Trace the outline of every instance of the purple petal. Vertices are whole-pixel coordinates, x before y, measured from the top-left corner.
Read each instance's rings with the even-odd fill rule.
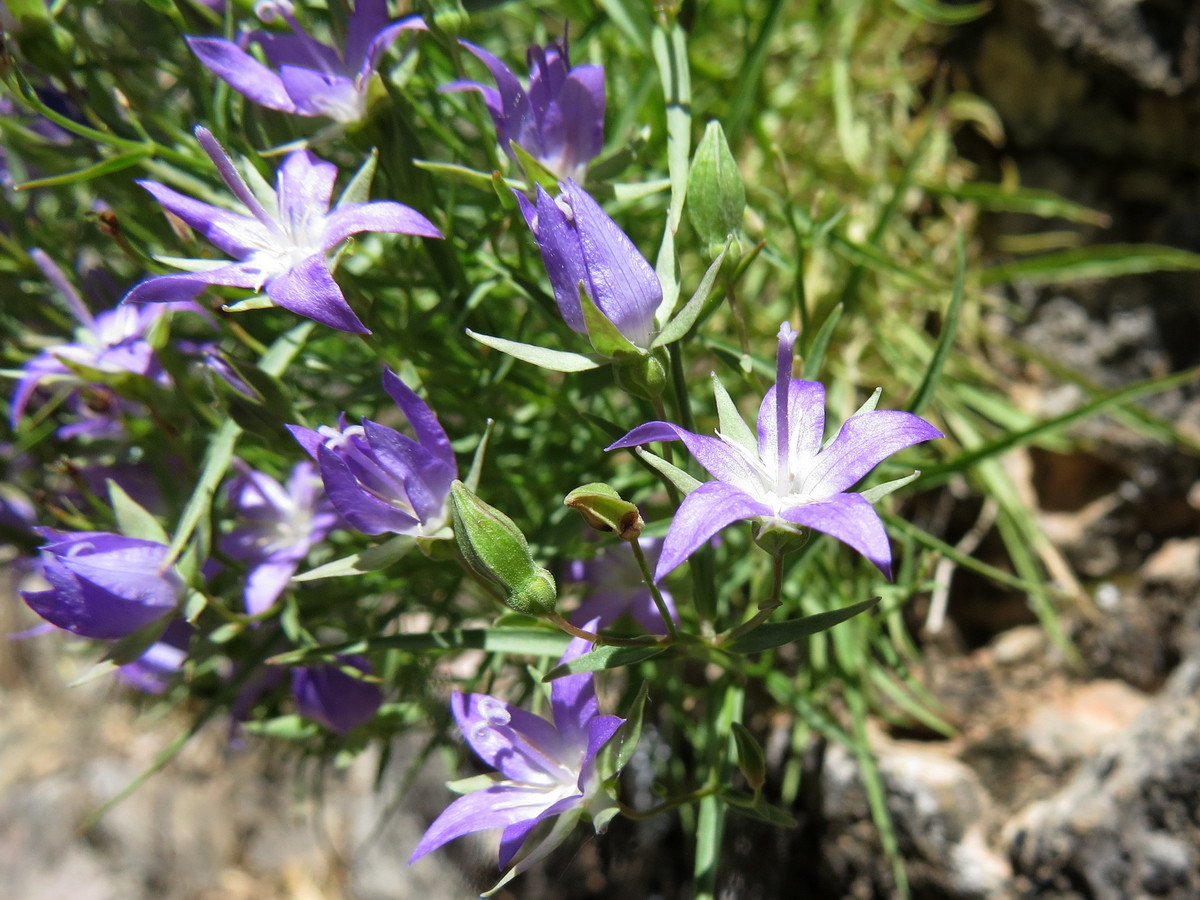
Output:
[[[438,419],[429,406],[390,369],[385,368],[382,379],[383,387],[405,415],[411,425],[419,443],[436,458],[445,463],[457,472],[456,460],[448,438]]]
[[[307,223],[324,217],[328,210],[337,173],[337,166],[319,159],[308,150],[291,152],[277,171],[276,179],[278,200],[279,220],[292,235],[308,234],[311,230]]]
[[[252,616],[261,614],[275,604],[298,568],[298,560],[292,559],[283,561],[265,562],[254,567],[248,574],[243,596],[246,613]]]
[[[599,705],[595,695],[592,673],[581,673],[556,679],[551,684],[551,707],[555,726],[565,744],[582,748],[586,743],[588,725],[599,713]],[[592,650],[594,645],[582,637],[573,637],[559,661],[560,666]],[[598,626],[598,620],[590,620],[582,626],[585,631],[593,632]]]
[[[891,552],[888,538],[878,514],[867,500],[855,493],[841,493],[824,500],[794,506],[782,511],[782,517],[791,522],[811,528],[832,536],[852,547],[877,566],[887,578],[891,579]]]
[[[562,757],[566,754],[562,737],[547,720],[493,697],[480,694],[462,694],[455,692],[451,698],[451,709],[466,741],[481,759],[513,781],[529,784],[561,783]]]
[[[439,87],[438,92],[443,93],[471,91],[476,91],[481,94],[486,107],[494,122],[502,121],[503,113],[502,100],[499,93],[496,89],[469,80],[455,80]]]
[[[820,449],[824,434],[825,416],[825,388],[820,382],[790,379],[788,383],[788,441],[786,447],[787,458],[794,461],[815,456]],[[758,450],[760,456],[773,474],[777,459],[778,430],[777,421],[777,391],[773,388],[768,390],[761,403],[757,418]]]
[[[663,422],[651,422],[637,427],[605,449],[610,450],[630,447],[658,441],[682,440],[690,453],[706,470],[718,480],[741,486],[743,490],[752,491],[762,480],[748,460],[726,442],[719,439],[695,434],[671,423]]]
[[[238,91],[253,101],[269,108],[289,112],[295,112],[295,106],[279,76],[264,66],[231,41],[219,38],[187,37],[187,43],[203,64]]]
[[[519,80],[499,59],[480,47],[460,40],[460,44],[487,66],[497,84],[501,104],[499,116],[493,115],[500,145],[510,157],[513,153],[507,142],[517,137],[516,129],[531,117],[532,111],[529,99]]]
[[[377,685],[346,674],[338,666],[330,664],[292,670],[292,692],[299,712],[341,735],[373,718],[383,700],[383,693]],[[369,674],[370,668],[362,657],[340,657],[342,662]]]
[[[327,496],[337,510],[351,527],[366,534],[396,533],[401,534],[415,533],[420,526],[417,519],[376,497],[362,487],[345,461],[336,453],[321,445],[318,450],[318,458],[323,482]]]
[[[341,290],[333,279],[323,253],[318,253],[308,258],[270,281],[266,286],[266,293],[275,304],[303,316],[342,331],[360,333],[370,333],[349,306]]]
[[[386,0],[356,0],[353,11],[350,15],[347,27],[345,62],[347,74],[356,72],[368,54],[368,47],[388,25],[388,13]]]
[[[301,446],[314,460],[318,459],[319,448],[324,444],[325,438],[317,431],[296,425],[285,425],[288,430]]]
[[[372,450],[382,465],[402,480],[408,500],[422,523],[442,518],[451,484],[456,476],[456,472],[415,441],[391,429],[365,419],[363,426]]]
[[[604,72],[601,66],[587,65],[573,69],[558,96],[555,105],[561,111],[563,148],[562,157],[563,174],[569,174],[578,167],[589,162],[601,152],[604,140],[605,98]]]
[[[654,322],[654,314],[663,299],[662,289],[654,270],[626,235],[589,195],[572,180],[568,180],[564,194],[569,198],[593,300],[600,310],[628,340],[641,347],[648,347]]]
[[[424,216],[409,207],[393,201],[374,201],[374,202],[339,205],[325,219],[322,246],[325,250],[331,249],[351,235],[362,232],[380,232],[415,235],[432,238],[443,238],[442,233]]]
[[[255,30],[247,37],[261,46],[268,61],[277,68],[288,66],[302,67],[337,74],[349,74],[336,50],[303,33],[290,33]]]
[[[404,30],[428,30],[428,27],[419,16],[413,15],[378,30],[368,42],[365,51],[360,51],[355,30],[356,23],[352,20],[346,55],[348,71],[356,74],[362,88],[362,83],[377,69],[380,60],[385,52]]]
[[[615,734],[618,729],[625,723],[625,719],[617,716],[595,716],[587,725],[587,742],[578,783],[581,791],[594,775],[595,757],[600,750]]]
[[[570,328],[581,334],[587,334],[579,293],[579,285],[589,283],[579,234],[568,220],[565,213],[539,184],[536,199],[536,228],[526,212],[526,218],[535,235],[560,313]]]
[[[16,389],[11,400],[10,421],[14,431],[17,423],[23,415],[28,403],[41,381],[48,375],[70,373],[69,369],[50,352],[28,361],[23,368],[24,374],[18,382]]]
[[[138,184],[151,193],[164,208],[204,235],[208,240],[228,255],[241,258],[269,244],[271,240],[262,223],[253,218],[233,213],[183,195],[157,182],[139,179]]]
[[[309,68],[286,65],[280,68],[280,79],[294,105],[294,112],[299,115],[310,116],[326,116],[336,121],[346,123],[358,121],[363,110],[363,99],[351,78],[341,75],[325,73]]]
[[[659,581],[682,563],[714,535],[732,522],[771,514],[770,508],[732,485],[719,481],[701,484],[684,499],[671,523],[655,573],[655,582]]]
[[[818,455],[811,470],[804,480],[803,491],[815,497],[839,493],[858,481],[879,463],[894,453],[922,441],[944,437],[938,429],[916,415],[898,410],[870,411],[853,417],[845,422],[833,442]]]
[[[257,288],[261,273],[255,265],[244,263],[232,263],[226,266],[203,272],[171,274],[152,276],[135,285],[125,296],[122,302],[168,302],[194,299],[210,286],[226,286],[250,289]]]
[[[433,850],[456,838],[475,832],[496,828],[505,828],[520,822],[538,821],[542,813],[554,805],[548,799],[546,792],[537,788],[503,784],[492,786],[456,799],[429,827],[408,860],[410,865]]]
[[[541,822],[582,804],[582,795],[565,798],[544,809],[534,817],[526,821],[516,823],[506,828],[502,834],[499,848],[498,869],[502,870],[507,867],[535,827]]]

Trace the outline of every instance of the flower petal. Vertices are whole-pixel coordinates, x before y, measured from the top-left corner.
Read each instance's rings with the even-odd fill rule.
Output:
[[[323,72],[304,67],[285,65],[280,68],[280,78],[295,107],[293,111],[296,115],[311,116],[326,116],[338,122],[349,123],[358,121],[362,115],[365,95],[359,93],[353,80],[346,76]]]
[[[203,64],[238,91],[253,101],[269,108],[289,112],[295,112],[295,105],[285,88],[281,78],[232,42],[221,38],[190,37],[185,38],[189,46]]]
[[[455,692],[451,699],[451,709],[466,741],[483,761],[495,768],[508,778],[519,783],[561,787],[564,775],[575,777],[574,769],[565,770],[563,757],[567,755],[562,738],[551,723],[540,717],[493,697],[480,694],[464,694]]]
[[[896,410],[877,410],[854,416],[846,421],[831,444],[818,455],[811,470],[805,479],[802,490],[813,496],[825,496],[838,493],[851,486],[887,457],[914,444],[944,436],[938,429],[914,414]]]
[[[600,153],[604,142],[605,97],[604,72],[602,66],[586,65],[572,69],[554,104],[561,111],[563,148],[562,161],[565,175],[590,161]]]
[[[407,206],[394,201],[375,201],[373,202],[339,205],[325,219],[323,237],[321,243],[323,249],[328,251],[351,235],[362,232],[380,232],[415,235],[432,238],[443,238],[443,234],[424,216]]]
[[[268,561],[254,567],[248,573],[243,595],[246,614],[253,616],[263,613],[277,601],[298,567],[298,559]]]
[[[555,727],[566,744],[583,748],[586,743],[588,724],[599,714],[599,706],[594,690],[592,673],[581,673],[556,679],[551,684],[551,706]],[[581,637],[573,637],[559,661],[560,666],[590,651],[593,647],[592,643]],[[598,625],[598,619],[583,623],[584,631],[594,632]]]
[[[211,286],[226,286],[250,289],[256,289],[261,275],[259,268],[252,264],[238,262],[206,271],[152,276],[135,285],[125,296],[121,302],[153,302],[193,300]]]
[[[594,766],[596,756],[602,747],[611,739],[626,720],[620,717],[611,715],[593,717],[587,724],[587,740],[586,749],[583,757],[578,785],[581,791],[585,791],[585,787],[594,775]]]
[[[684,499],[670,526],[655,573],[656,582],[675,569],[721,529],[735,521],[771,514],[770,508],[734,486],[720,481],[713,481],[701,485]]]
[[[415,533],[420,527],[416,518],[373,496],[361,487],[345,460],[322,444],[318,449],[317,456],[326,493],[332,504],[351,527],[366,534],[380,534],[387,533],[408,534]]]
[[[819,382],[790,378],[788,389],[788,438],[787,451],[791,461],[811,458],[819,452],[823,440],[825,423],[825,387]],[[776,465],[777,455],[777,393],[775,388],[767,391],[760,406],[757,421],[758,451],[769,471],[773,472]]]
[[[248,39],[259,44],[271,65],[279,68],[285,65],[308,68],[331,73],[346,74],[345,67],[336,50],[303,33],[256,30],[248,34]]]
[[[275,304],[298,314],[339,330],[358,333],[370,333],[349,306],[341,290],[333,279],[323,253],[317,253],[266,283],[266,293]]]
[[[714,478],[737,486],[747,493],[753,493],[762,484],[762,477],[753,467],[748,460],[729,444],[719,439],[695,434],[671,423],[657,421],[639,426],[605,449],[610,450],[661,441],[682,440],[690,453]]]
[[[661,285],[654,270],[623,231],[601,208],[592,197],[572,180],[567,180],[564,192],[570,202],[593,301],[600,310],[628,340],[643,348],[649,346],[655,313],[663,298]]]
[[[505,784],[500,784],[459,797],[431,824],[409,858],[409,865],[448,842],[464,835],[490,829],[506,827],[520,822],[537,821],[542,813],[559,801],[536,788]]]
[[[533,221],[523,206],[526,219],[534,233],[561,314],[569,327],[580,334],[587,334],[579,293],[580,282],[587,284],[588,277],[578,231],[568,220],[564,212],[539,184],[536,199],[536,217]]]
[[[506,828],[502,834],[499,848],[498,869],[503,869],[507,867],[530,834],[539,823],[573,808],[581,806],[583,802],[582,796],[575,796],[562,799],[543,810],[535,817],[512,825]]]
[[[435,457],[445,463],[457,472],[456,460],[448,438],[438,419],[430,407],[390,369],[385,368],[382,379],[383,386],[385,390],[405,415],[411,425],[419,443]]]
[[[413,15],[381,28],[369,39],[364,50],[360,52],[356,28],[357,22],[352,18],[347,44],[346,58],[348,71],[356,75],[361,85],[378,67],[379,62],[385,52],[404,30],[418,30],[427,31],[428,27],[419,16]],[[360,26],[360,31],[366,31],[365,27]],[[356,16],[359,9],[356,4]]]
[[[228,255],[241,258],[270,244],[270,238],[261,222],[256,219],[228,211],[183,195],[157,182],[146,180],[137,180],[138,184],[152,194],[162,207],[202,234],[212,243]]]
[[[836,538],[856,550],[877,566],[886,577],[891,579],[891,553],[889,540],[878,514],[867,500],[857,493],[840,493],[823,500],[798,505],[782,510],[782,517],[788,521],[817,530]]]
[[[415,441],[390,428],[365,419],[363,426],[372,451],[382,466],[403,482],[405,492],[419,520],[423,523],[442,519],[451,484],[456,476],[456,472]]]
[[[309,226],[309,221],[322,219],[328,212],[334,184],[337,176],[337,167],[318,158],[308,150],[290,152],[277,171],[276,179],[279,217],[286,230],[296,239],[314,232]]]

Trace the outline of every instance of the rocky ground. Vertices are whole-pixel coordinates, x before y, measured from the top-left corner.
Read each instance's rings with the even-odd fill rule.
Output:
[[[945,613],[911,610],[927,658],[921,676],[959,730],[955,738],[877,730],[875,744],[915,897],[933,900],[1200,898],[1200,456],[1138,435],[1119,421],[1101,417],[1080,430],[1081,447],[1068,453],[1020,450],[1005,460],[1010,475],[1036,504],[1054,547],[1046,553],[1067,596],[1061,621],[1080,658],[1073,661],[1049,640],[1020,596],[1003,593],[959,572],[948,583]],[[7,645],[0,654],[0,865],[8,897],[139,900],[461,898],[491,877],[487,841],[461,842],[409,869],[403,856],[444,797],[416,789],[399,809],[384,808],[372,786],[377,760],[366,754],[346,771],[323,773],[317,800],[303,797],[291,764],[256,751],[230,751],[222,725],[205,730],[172,764],[88,833],[75,831],[84,817],[146,767],[186,723],[172,718],[147,723],[103,681],[64,689],[84,663],[56,656],[49,640]],[[1183,0],[1000,0],[985,19],[963,31],[946,49],[955,84],[983,95],[1001,114],[1008,138],[1003,147],[963,140],[985,177],[1015,162],[1025,185],[1048,188],[1110,214],[1108,231],[995,216],[986,226],[1000,255],[1004,236],[1039,228],[1075,241],[1156,241],[1200,252],[1200,6]],[[1200,277],[1176,274],[1124,278],[1060,290],[1019,286],[1008,298],[1019,314],[998,325],[1013,339],[1100,384],[1113,387],[1200,364]],[[785,833],[734,818],[725,861],[727,898],[887,898],[893,888],[854,760],[836,746],[812,747],[799,831]],[[515,897],[682,897],[687,876],[670,819],[639,824],[618,820],[604,841],[584,839],[517,884]],[[1082,402],[1082,391],[1037,362],[1013,356],[1007,365],[1014,394],[1029,412],[1050,416]],[[1200,445],[1200,392],[1193,386],[1149,399],[1145,407]],[[984,558],[997,553],[986,507],[962,527]],[[28,625],[0,604],[0,633]],[[436,786],[444,777],[434,764],[420,781]]]

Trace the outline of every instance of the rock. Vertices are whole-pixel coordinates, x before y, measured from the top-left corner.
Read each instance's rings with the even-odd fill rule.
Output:
[[[873,742],[897,836],[915,894],[958,900],[985,900],[1002,895],[1011,873],[1007,862],[988,847],[985,826],[991,814],[991,802],[972,769],[956,759],[944,747],[880,738]],[[871,836],[871,832],[854,827],[870,816],[857,760],[846,750],[836,745],[828,747],[823,771],[821,813],[832,836],[822,849],[826,853],[858,856],[862,849],[853,844]],[[886,862],[877,854],[875,864],[886,869]]]
[[[1022,731],[1022,737],[1032,753],[1042,761],[1053,767],[1062,767],[1098,753],[1120,735],[1146,706],[1146,697],[1121,681],[1103,680],[1075,686],[1064,695],[1045,702],[1032,711]]]
[[[1200,655],[1193,655],[1174,672],[1162,693],[1134,720],[1121,736],[1109,739],[1103,752],[1088,760],[1070,782],[1055,795],[1024,808],[1003,828],[1014,866],[1026,895],[1115,900],[1147,897],[1192,900],[1200,895]]]

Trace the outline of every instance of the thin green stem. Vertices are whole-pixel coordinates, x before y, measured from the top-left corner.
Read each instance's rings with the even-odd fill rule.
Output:
[[[675,641],[679,639],[679,632],[659,589],[655,583],[643,550],[636,537],[628,542],[640,568],[644,581],[647,586],[667,630],[668,640]]]
[[[773,557],[773,584],[770,596],[759,605],[758,610],[753,617],[717,639],[717,646],[735,640],[755,629],[769,618],[772,612],[781,605],[781,596],[783,576],[783,553],[776,553]]]
[[[574,625],[556,613],[549,613],[544,617],[561,630],[574,637],[583,639],[593,644],[602,645],[633,647],[649,646],[654,644],[671,642],[671,638],[659,638],[651,636],[623,638],[589,632]]]
[[[647,810],[640,811],[623,803],[618,803],[621,814],[627,818],[639,821],[647,820],[681,806],[690,804],[716,794],[719,789],[715,784],[691,791],[687,794],[667,800],[658,805]]]

